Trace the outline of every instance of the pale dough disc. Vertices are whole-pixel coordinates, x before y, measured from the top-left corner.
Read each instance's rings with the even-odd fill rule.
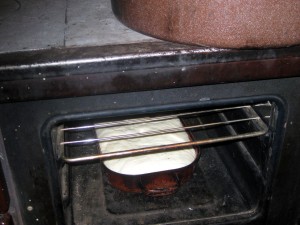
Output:
[[[180,150],[163,152],[151,154],[130,157],[108,160],[104,161],[104,165],[111,170],[118,173],[129,175],[137,175],[182,168],[192,163],[196,157],[196,152],[194,148],[191,147]],[[100,148],[102,153],[107,153],[148,147],[186,142],[190,141],[188,134],[184,131],[180,132],[146,137],[123,140],[104,142],[100,142]],[[97,136],[99,138],[115,136],[128,134],[145,132],[170,128],[174,128],[183,127],[179,119],[170,119],[168,120],[144,123],[131,125],[125,125],[107,128],[100,128],[96,130]]]

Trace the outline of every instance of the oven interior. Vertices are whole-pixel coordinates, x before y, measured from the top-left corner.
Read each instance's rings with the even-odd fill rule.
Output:
[[[168,224],[177,223],[200,224],[223,223],[248,219],[264,212],[269,195],[269,190],[272,179],[271,173],[276,167],[270,158],[279,148],[275,141],[281,134],[276,128],[278,124],[278,119],[283,113],[279,109],[277,102],[270,99],[262,101],[254,101],[249,99],[245,101],[233,101],[227,104],[212,104],[204,107],[200,102],[162,106],[153,108],[149,107],[101,112],[85,113],[56,117],[51,120],[48,132],[52,145],[48,149],[51,153],[54,170],[57,175],[59,187],[59,196],[61,201],[65,224]],[[172,117],[184,121],[184,130],[189,131],[192,140],[185,144],[189,146],[198,146],[201,150],[201,155],[191,180],[181,186],[176,193],[167,196],[157,197],[148,196],[142,193],[127,193],[111,187],[103,171],[102,160],[117,156],[109,156],[102,154],[99,148],[99,140],[96,136],[95,128],[119,126],[123,124],[142,123],[149,121],[158,121]],[[176,132],[176,130],[160,129],[151,134],[134,134],[132,137],[112,137],[112,139],[119,138],[136,138],[135,135],[159,135],[163,132]],[[156,151],[177,151],[181,146],[167,145]],[[152,154],[144,149],[138,149],[135,153],[130,152],[127,154]]]

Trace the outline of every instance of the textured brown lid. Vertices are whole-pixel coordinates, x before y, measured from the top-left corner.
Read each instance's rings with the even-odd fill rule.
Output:
[[[226,48],[250,48],[273,47],[282,47],[300,44],[300,0],[112,0],[112,4],[114,12],[118,19],[130,28],[148,35],[165,40],[193,44]]]

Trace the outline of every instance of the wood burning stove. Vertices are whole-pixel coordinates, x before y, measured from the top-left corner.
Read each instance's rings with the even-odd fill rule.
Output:
[[[298,96],[292,87],[298,86],[299,78],[279,79],[188,87],[146,91],[110,94],[82,97],[6,103],[1,106],[1,122],[5,149],[14,179],[18,204],[13,205],[20,211],[25,224],[41,221],[45,224],[51,224],[57,221],[61,224],[84,223],[102,224],[123,222],[128,224],[175,223],[193,223],[197,224],[232,223],[256,224],[255,223],[275,224],[277,219],[280,223],[297,217],[297,190],[294,185],[298,182],[297,164],[293,164],[297,154],[297,126],[298,105],[293,103]],[[111,187],[102,172],[101,163],[96,161],[79,165],[68,165],[63,163],[55,149],[58,136],[53,135],[62,124],[86,123],[95,120],[110,120],[131,118],[139,116],[196,110],[206,111],[231,107],[249,107],[258,107],[255,111],[268,125],[268,132],[264,135],[239,141],[202,146],[203,152],[192,179],[173,195],[161,198],[148,197],[140,194],[123,193]],[[97,149],[86,146],[79,152],[70,152],[72,158],[82,154],[98,154]],[[236,130],[245,129],[240,123],[236,128],[227,127],[216,132],[219,135],[235,134]],[[291,215],[277,217],[277,209],[281,212],[287,207]],[[233,119],[237,119],[237,114],[229,115]],[[211,123],[212,118],[207,117],[206,123]],[[289,164],[282,164],[287,156]],[[206,135],[217,135],[214,130]],[[293,159],[289,158],[289,154],[293,154]],[[292,202],[288,196],[295,198]],[[259,111],[259,106],[264,108]]]
[[[295,225],[300,216],[299,162],[300,158],[299,133],[300,95],[298,89],[300,85],[300,46],[286,48],[235,50],[180,45],[144,38],[142,41],[107,43],[93,47],[84,46],[57,48],[0,53],[0,91],[1,163],[8,193],[4,192],[4,206],[1,212],[1,222],[8,224],[13,221],[15,225],[41,224],[46,225],[97,224],[194,224]],[[86,129],[82,132],[63,132],[65,127],[77,127],[150,117],[152,118],[197,113],[187,126],[199,126],[191,130],[193,138],[187,145],[199,145],[201,156],[190,180],[181,184],[176,193],[161,197],[153,197],[138,193],[123,192],[111,186],[99,159],[107,156],[100,155],[97,142],[81,146],[59,144],[77,140],[96,139],[94,129]],[[162,150],[175,147],[165,145]],[[124,32],[117,37],[124,37]]]
[[[239,221],[246,218],[250,219],[263,213],[270,191],[273,173],[277,166],[282,137],[282,129],[285,116],[284,104],[281,100],[270,96],[265,98],[233,99],[220,108],[218,103],[211,101],[208,110],[205,102],[187,103],[121,110],[106,111],[90,113],[71,114],[52,118],[45,126],[43,134],[47,159],[56,162],[57,167],[50,170],[57,174],[52,174],[59,182],[59,194],[63,205],[64,217],[68,219],[67,224],[151,224],[188,223],[192,222],[206,224],[210,222]],[[127,193],[118,189],[119,180],[115,181],[110,172],[102,166],[98,160],[116,157],[115,155],[99,154],[99,143],[105,140],[96,139],[95,132],[96,127],[120,126],[118,124],[147,123],[154,120],[165,120],[171,117],[180,117],[186,124],[185,129],[190,131],[193,140],[182,145],[187,146],[200,145],[201,157],[191,180],[182,183],[176,192],[165,196],[156,197],[166,191],[157,189],[155,194],[149,190],[145,190],[146,196],[142,193]],[[137,133],[124,137],[110,137],[110,139],[122,138],[131,139],[141,135],[155,136],[175,131],[168,129],[147,133]],[[133,186],[132,182],[138,186],[148,181],[144,176],[136,176],[132,178],[127,176],[124,180],[128,188]],[[126,152],[132,154],[145,154],[154,149],[144,149]],[[179,145],[160,146],[162,152],[175,147],[178,152]],[[180,181],[183,172],[178,170],[174,172]],[[154,173],[149,176],[161,176],[161,173]],[[162,186],[165,180],[160,180]],[[202,107],[206,108],[199,111]],[[161,116],[152,116],[158,114]]]

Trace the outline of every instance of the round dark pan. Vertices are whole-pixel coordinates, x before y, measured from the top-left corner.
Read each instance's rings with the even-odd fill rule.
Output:
[[[120,21],[129,27],[140,32],[160,39],[182,43],[192,44],[224,48],[253,48],[284,47],[300,44],[300,0],[294,0],[221,0],[216,1],[206,0],[112,0],[112,4],[113,12]]]
[[[115,172],[109,169],[103,164],[104,172],[107,178],[110,185],[122,191],[129,192],[139,193],[143,193],[150,196],[163,196],[172,194],[177,191],[180,186],[185,183],[191,178],[199,160],[200,156],[200,150],[195,147],[196,155],[194,161],[190,164],[184,167],[176,169],[157,172],[145,174],[137,175],[128,175]]]
[[[102,165],[106,176],[110,185],[122,191],[129,192],[139,193],[143,193],[150,196],[162,196],[169,195],[175,193],[180,186],[185,183],[191,178],[199,160],[201,151],[198,147],[193,147],[196,153],[195,159],[187,166],[176,169],[136,175],[130,175],[118,173],[107,168],[104,163]],[[193,141],[193,136],[192,132],[188,131],[187,132],[190,140]],[[184,127],[186,125],[186,121],[180,120]]]

